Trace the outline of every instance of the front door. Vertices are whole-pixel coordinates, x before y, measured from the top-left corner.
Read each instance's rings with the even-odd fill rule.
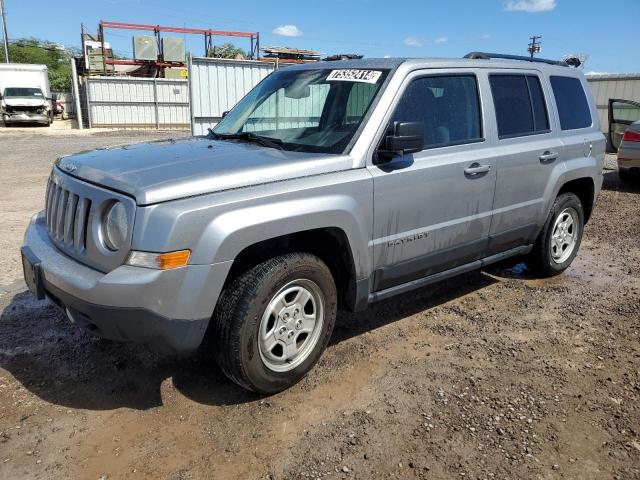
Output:
[[[374,220],[373,241],[374,269],[373,290],[378,291],[478,260],[485,252],[490,225],[496,173],[492,149],[484,140],[483,122],[478,78],[473,72],[462,70],[457,74],[431,72],[415,72],[407,78],[390,116],[389,122],[422,122],[424,126],[424,151],[396,157],[389,162],[368,166],[374,179]]]
[[[609,129],[609,135],[611,144],[615,151],[617,151],[623,136],[628,127],[635,122],[640,121],[640,103],[628,100],[614,99],[610,99],[608,107]]]

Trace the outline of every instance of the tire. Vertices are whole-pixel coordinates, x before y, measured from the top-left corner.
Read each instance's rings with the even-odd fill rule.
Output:
[[[631,184],[636,183],[640,179],[640,175],[636,176],[629,172],[625,170],[618,170],[620,181],[625,184]]]
[[[227,377],[245,389],[262,394],[272,394],[287,389],[302,379],[319,359],[331,336],[335,322],[337,307],[337,294],[334,280],[328,267],[317,257],[304,253],[292,253],[272,258],[252,268],[235,279],[223,292],[215,309],[212,327],[207,344],[212,349],[218,364]],[[299,353],[289,356],[295,349]],[[310,321],[314,314],[316,321]]]
[[[584,211],[580,200],[574,193],[563,193],[556,198],[543,228],[535,242],[533,249],[526,258],[527,266],[536,274],[543,277],[551,277],[559,274],[568,268],[574,259],[580,247],[584,225]],[[569,221],[570,216],[571,226],[567,226]],[[558,241],[554,240],[555,233]]]

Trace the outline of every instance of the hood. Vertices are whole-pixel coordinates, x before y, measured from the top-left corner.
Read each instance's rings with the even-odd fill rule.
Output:
[[[140,206],[208,193],[307,176],[344,170],[352,168],[352,160],[348,156],[285,151],[237,141],[191,138],[183,140],[170,140],[129,145],[111,148],[98,149],[60,158],[56,164],[61,170],[78,178],[133,196]]]
[[[3,100],[6,106],[18,107],[29,106],[36,107],[45,105],[47,101],[43,98],[21,97],[9,97],[11,98],[4,97]]]

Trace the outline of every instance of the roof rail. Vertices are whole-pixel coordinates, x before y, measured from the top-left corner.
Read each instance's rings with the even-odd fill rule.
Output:
[[[469,59],[505,59],[512,60],[525,61],[539,63],[543,63],[552,65],[563,66],[568,67],[569,65],[564,61],[560,61],[538,58],[533,58],[524,56],[505,54],[494,53],[478,52],[471,52],[464,56],[464,58]]]

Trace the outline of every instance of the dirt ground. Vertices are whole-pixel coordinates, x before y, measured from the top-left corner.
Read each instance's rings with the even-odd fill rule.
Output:
[[[565,274],[550,280],[536,280],[516,261],[382,302],[359,314],[340,314],[331,344],[315,369],[296,387],[266,399],[249,394],[228,381],[215,366],[202,359],[162,356],[143,346],[102,341],[74,328],[52,306],[31,299],[20,276],[19,247],[28,217],[42,207],[46,177],[56,156],[87,148],[179,134],[163,132],[46,135],[28,130],[0,130],[0,170],[3,174],[0,195],[0,356],[0,478],[5,479],[289,479],[323,478],[526,479],[640,479],[640,190],[621,186],[615,171],[606,172],[603,190],[576,261]]]

